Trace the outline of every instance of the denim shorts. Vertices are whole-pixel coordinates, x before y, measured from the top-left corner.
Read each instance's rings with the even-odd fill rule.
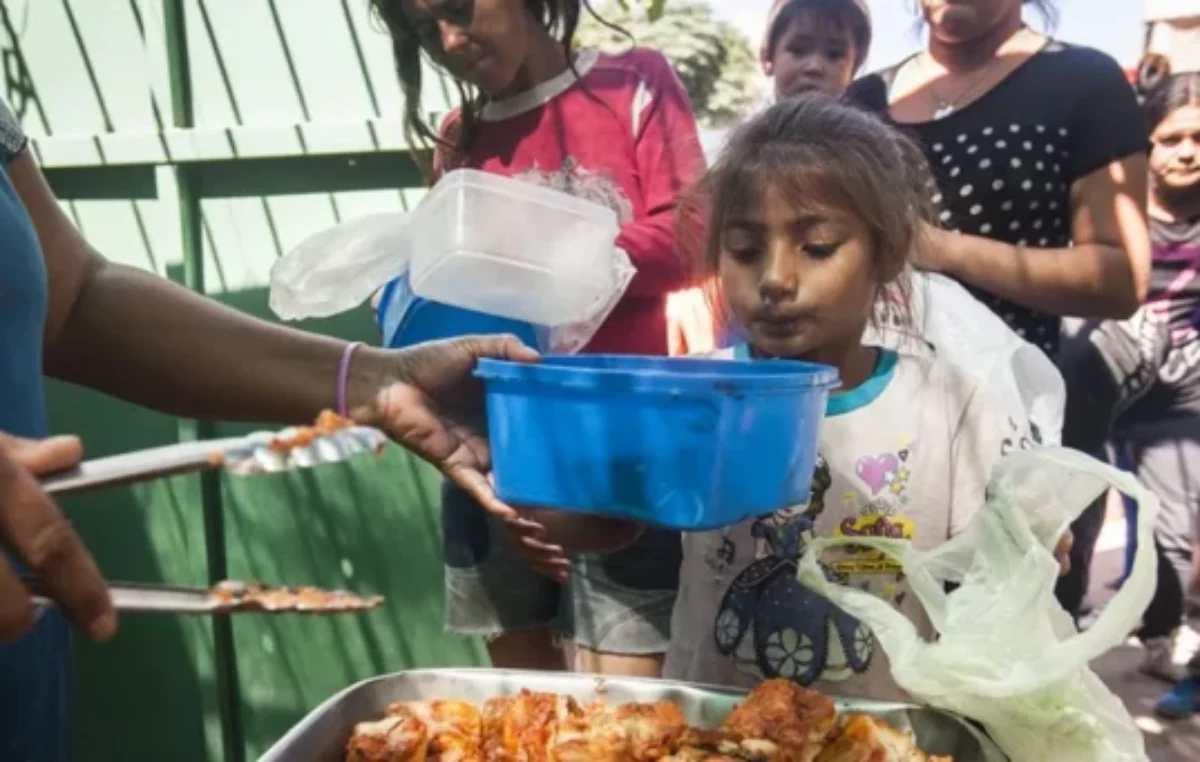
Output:
[[[445,556],[446,626],[453,633],[489,637],[544,627],[595,652],[618,655],[646,655],[666,653],[670,637],[670,621],[678,588],[682,551],[680,533],[650,527],[632,547],[610,555],[577,554],[571,557],[573,568],[568,582],[563,586],[538,574],[526,565],[504,535],[502,527],[457,486],[448,483],[443,486],[443,523]]]

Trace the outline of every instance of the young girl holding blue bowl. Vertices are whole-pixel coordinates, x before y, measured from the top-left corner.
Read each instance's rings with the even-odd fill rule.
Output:
[[[779,103],[739,129],[700,186],[698,218],[707,220],[703,266],[714,279],[713,305],[719,317],[734,321],[748,341],[719,354],[740,361],[800,360],[836,367],[843,387],[828,400],[810,502],[715,531],[685,534],[679,593],[664,672],[667,677],[711,684],[750,686],[765,678],[785,678],[839,695],[889,699],[903,697],[868,627],[796,581],[796,564],[813,536],[883,536],[908,539],[920,550],[937,546],[961,531],[983,506],[992,466],[1003,454],[1031,444],[1025,423],[1000,415],[975,380],[916,343],[899,353],[864,344],[863,338],[882,295],[906,294],[906,269],[926,217],[927,174],[917,148],[873,116],[815,93]],[[932,627],[897,565],[877,553],[853,548],[825,558],[832,576],[892,601],[932,637]],[[562,575],[565,568],[555,546],[573,523],[576,538],[590,522],[613,522],[558,511],[540,532],[532,530],[521,540],[527,559],[546,573]]]

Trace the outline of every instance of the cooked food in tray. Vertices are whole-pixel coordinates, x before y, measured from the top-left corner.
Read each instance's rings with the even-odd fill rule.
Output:
[[[344,591],[328,591],[310,587],[269,587],[258,584],[230,580],[215,585],[209,592],[210,599],[214,600],[222,610],[254,610],[268,612],[292,611],[318,613],[330,613],[364,611],[378,607],[385,600],[380,596],[364,597]]]
[[[680,708],[672,703],[632,703],[610,706],[599,702],[584,706],[566,696],[525,691],[513,696],[489,700],[481,708],[465,701],[440,700],[397,703],[389,707],[385,719],[357,724],[348,745],[345,762],[953,762],[949,757],[928,757],[916,747],[915,739],[866,714],[840,717],[831,699],[785,680],[763,682],[715,731],[690,728]]]
[[[354,427],[353,422],[336,414],[330,410],[325,410],[319,414],[313,426],[298,427],[287,430],[273,438],[269,445],[270,449],[281,454],[285,454],[295,449],[307,447],[319,438],[331,436],[338,432]]]
[[[226,470],[236,475],[256,475],[312,467],[326,463],[343,462],[357,455],[370,452],[379,456],[388,441],[386,435],[374,428],[357,426],[352,422],[330,411],[323,411],[312,426],[292,427],[279,432],[267,434],[262,433],[248,436],[244,446],[222,453],[222,463]]]

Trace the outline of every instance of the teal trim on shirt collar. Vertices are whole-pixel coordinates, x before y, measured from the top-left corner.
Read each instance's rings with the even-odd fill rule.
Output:
[[[846,414],[867,406],[880,397],[894,377],[898,361],[898,355],[892,350],[880,349],[876,365],[869,377],[857,387],[844,393],[831,395],[827,403],[826,412],[827,417]],[[734,359],[745,361],[753,359],[748,345],[743,343],[734,346]]]

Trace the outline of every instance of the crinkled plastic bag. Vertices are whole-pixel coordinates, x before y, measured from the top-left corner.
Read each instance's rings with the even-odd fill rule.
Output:
[[[588,310],[585,318],[581,321],[559,326],[536,326],[535,330],[538,338],[538,349],[546,353],[561,354],[574,354],[583,349],[592,339],[623,297],[637,271],[627,253],[622,249],[614,246],[613,255],[614,288],[608,295],[597,300]]]
[[[269,303],[272,310],[283,320],[327,317],[347,311],[364,303],[382,286],[407,270],[411,245],[406,213],[381,213],[346,222],[309,237],[276,262],[271,269]]]
[[[579,352],[590,342],[622,297],[636,272],[627,254],[617,247],[613,260],[615,288],[607,298],[601,299],[588,308],[586,320],[555,327],[540,325],[529,326],[533,344],[540,352],[556,354],[573,354]],[[377,309],[377,318],[386,346],[401,346],[404,342],[403,329],[407,313],[416,307],[421,298],[414,293],[406,272],[392,281]],[[432,337],[422,336],[419,340],[430,338],[446,338],[442,336]]]
[[[388,300],[385,322],[397,327],[417,297],[407,280],[412,239],[409,230],[409,215],[405,213],[386,213],[372,215],[343,223],[308,238],[275,263],[271,270],[269,302],[271,309],[284,321],[328,317],[355,308],[368,300],[389,282],[398,281]],[[624,295],[637,271],[627,253],[619,248],[613,248],[613,289],[592,304],[581,306],[578,321],[556,326],[533,326],[538,349],[544,352],[567,354],[578,352],[588,344]],[[470,294],[463,294],[464,303],[469,309]]]
[[[908,541],[858,538],[817,539],[810,544],[800,563],[799,580],[869,626],[888,657],[895,682],[920,701],[979,721],[1013,762],[1133,762],[1147,759],[1141,734],[1119,699],[1091,671],[1088,663],[1123,642],[1137,626],[1157,583],[1152,533],[1158,511],[1158,500],[1128,475],[1077,452],[1060,448],[1039,448],[1007,456],[998,464],[989,487],[987,506],[964,533],[929,552],[916,551]],[[1111,485],[1137,501],[1137,553],[1130,576],[1091,628],[1081,634],[1053,596],[1059,570],[1051,550],[1070,522]],[[848,544],[880,551],[900,562],[909,584],[940,635],[935,642],[925,642],[909,619],[887,602],[869,593],[830,582],[819,563],[823,551]],[[945,582],[960,585],[947,594]]]
[[[898,325],[889,310],[895,306],[884,302],[881,329],[869,331],[868,342],[902,351],[915,340],[926,342],[939,357],[946,360],[976,379],[1005,411],[1029,422],[1042,444],[1060,444],[1066,400],[1065,384],[1056,366],[1041,350],[1018,335],[998,316],[955,281],[940,275],[914,271],[909,277],[912,284],[911,303],[908,310],[914,327]]]

